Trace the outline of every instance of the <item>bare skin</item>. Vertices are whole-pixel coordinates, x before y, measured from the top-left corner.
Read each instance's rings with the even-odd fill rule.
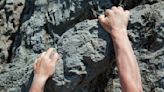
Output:
[[[58,53],[54,53],[53,50],[53,48],[51,48],[46,51],[48,52],[43,52],[35,61],[33,66],[34,70],[34,76],[32,84],[29,92],[43,92],[45,83],[46,83],[47,79],[53,75],[55,71],[55,67],[57,63],[59,57]]]
[[[99,16],[99,20],[104,29],[111,35],[114,47],[116,59],[117,66],[119,74],[120,81],[122,89],[122,92],[142,92],[142,87],[141,78],[137,61],[132,48],[130,42],[128,38],[127,32],[127,28],[129,13],[129,11],[124,11],[122,7],[112,7],[112,10],[108,9],[105,11],[105,15],[103,15]]]
[[[140,74],[138,64],[129,40],[127,34],[127,28],[129,13],[129,11],[124,11],[122,7],[112,7],[112,9],[111,10],[107,9],[105,12],[105,15],[103,15],[99,16],[99,20],[104,29],[108,32],[109,32],[112,38],[116,56],[116,61],[119,73],[120,82],[121,82],[122,91],[125,92],[142,92],[142,86]],[[53,49],[51,47],[47,52],[43,52],[40,56],[40,57],[35,60],[34,67],[34,76],[32,85],[29,92],[43,92],[44,88],[44,86],[48,78],[52,76],[55,71],[55,66],[59,57],[60,56],[56,53],[53,53]]]

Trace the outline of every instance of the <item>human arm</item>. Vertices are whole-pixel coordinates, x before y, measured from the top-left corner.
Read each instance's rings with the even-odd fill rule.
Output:
[[[121,86],[123,92],[142,92],[142,86],[140,74],[139,69],[136,58],[135,56],[129,40],[128,37],[127,32],[127,28],[129,13],[129,11],[124,11],[122,7],[112,7],[112,10],[107,9],[105,12],[105,15],[103,15],[99,16],[99,20],[104,29],[108,32],[109,32],[112,38],[113,43],[115,52],[117,68],[118,68],[119,78],[120,78]]]
[[[34,76],[32,84],[30,89],[29,92],[43,92],[44,90],[44,86],[48,78],[52,76],[55,71],[55,67],[57,63],[57,61],[59,57],[58,53],[54,53],[53,50],[53,48],[51,48],[46,51],[48,52],[43,52],[35,61],[33,66],[34,68]]]

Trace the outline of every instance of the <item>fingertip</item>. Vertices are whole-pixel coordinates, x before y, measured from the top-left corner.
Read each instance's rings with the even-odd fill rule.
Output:
[[[40,56],[38,57],[42,57],[45,56],[46,52],[42,52]]]
[[[53,48],[50,48],[46,51],[49,52],[53,51]]]
[[[125,10],[125,14],[126,14],[128,18],[130,14],[130,12],[128,10]]]
[[[130,14],[129,10],[125,10],[125,13],[129,15]]]
[[[121,11],[125,10],[120,6],[117,8],[120,9]]]
[[[98,16],[99,21],[101,21],[106,17],[103,15],[99,15],[101,16]]]
[[[105,18],[106,20],[105,15],[101,15],[100,14],[99,19],[100,24],[105,24],[106,22]]]
[[[108,9],[106,11],[105,9],[105,14],[108,18],[112,13],[113,11],[109,9]]]
[[[49,48],[46,53],[46,55],[50,56],[54,49],[53,48]]]
[[[55,57],[59,58],[59,54],[57,53],[54,54]]]
[[[54,53],[53,58],[52,58],[54,63],[58,62],[59,56],[59,54],[58,53]]]
[[[114,6],[113,5],[112,10],[117,10],[117,8],[118,7]]]

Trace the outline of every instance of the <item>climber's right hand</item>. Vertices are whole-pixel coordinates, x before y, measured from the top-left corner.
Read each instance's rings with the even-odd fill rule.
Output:
[[[117,38],[125,35],[126,37],[127,35],[127,26],[128,22],[129,12],[128,10],[123,10],[123,8],[121,7],[114,7],[116,6],[112,7],[112,9],[107,9],[104,14],[105,15],[100,15],[99,17],[99,21],[102,26],[106,31],[110,33],[113,38]]]

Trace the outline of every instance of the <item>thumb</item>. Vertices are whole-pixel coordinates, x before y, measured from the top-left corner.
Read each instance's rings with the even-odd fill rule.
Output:
[[[99,21],[102,27],[108,32],[110,32],[110,22],[108,17],[105,17],[105,15],[100,15],[99,17]]]

